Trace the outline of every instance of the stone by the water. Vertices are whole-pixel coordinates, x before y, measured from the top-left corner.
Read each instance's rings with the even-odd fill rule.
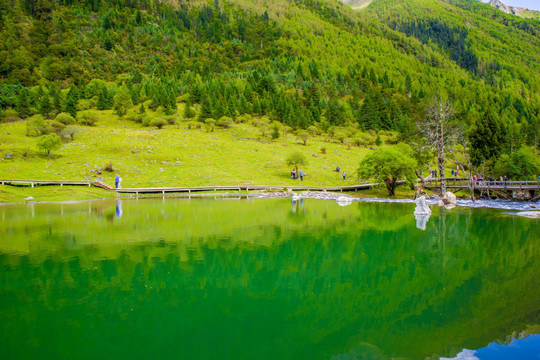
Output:
[[[349,197],[343,196],[341,196],[337,198],[336,201],[339,206],[348,206],[352,204],[352,199]]]
[[[442,205],[439,203],[440,206],[447,205],[456,205],[456,199],[457,201],[455,194],[454,194],[451,192],[447,191],[443,197],[441,201],[442,201],[443,205]]]
[[[426,201],[426,197],[425,196],[421,196],[415,200],[416,206],[414,213],[416,215],[431,215],[431,210],[428,205]]]

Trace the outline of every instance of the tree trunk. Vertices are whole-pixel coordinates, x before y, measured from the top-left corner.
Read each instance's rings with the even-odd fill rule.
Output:
[[[438,161],[438,165],[440,181],[440,187],[441,197],[442,195],[443,197],[446,192],[446,188],[445,169],[445,158],[444,151],[439,152]]]
[[[389,193],[389,196],[395,196],[395,189],[397,185],[395,179],[388,179],[386,182],[386,186]]]

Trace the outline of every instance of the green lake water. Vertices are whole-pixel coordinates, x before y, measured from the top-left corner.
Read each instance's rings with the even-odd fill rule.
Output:
[[[504,341],[511,335],[540,332],[540,221],[504,214],[504,210],[457,208],[450,210],[434,208],[424,230],[419,229],[413,213],[415,204],[357,203],[342,208],[333,201],[307,199],[293,204],[290,199],[194,200],[168,198],[59,204],[8,205],[0,207],[0,359],[393,359],[437,359],[441,356],[454,356],[464,348],[478,349],[494,341]]]

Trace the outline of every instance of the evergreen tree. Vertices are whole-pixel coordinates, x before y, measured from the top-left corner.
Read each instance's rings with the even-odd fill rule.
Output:
[[[123,84],[118,90],[117,94],[114,97],[114,109],[117,115],[121,117],[126,114],[127,111],[132,107],[133,107],[133,103],[126,84]]]
[[[49,94],[45,94],[41,99],[39,107],[39,113],[45,117],[48,118],[52,110],[52,103],[51,105]]]
[[[66,112],[75,118],[77,114],[77,110],[78,94],[75,87],[72,86],[69,91],[67,95],[65,100],[65,104],[64,108]]]
[[[500,120],[496,118],[492,110],[488,107],[483,115],[472,127],[469,134],[470,152],[473,165],[477,166],[487,161],[496,159],[507,145],[508,140],[507,135]]]
[[[203,121],[209,118],[212,118],[212,108],[211,106],[209,97],[205,94],[202,99],[201,104],[200,112],[198,116],[198,121]]]
[[[20,93],[19,96],[17,104],[17,111],[20,117],[24,119],[25,118],[30,115],[30,111],[29,94],[28,90],[26,88],[22,88]]]
[[[97,102],[97,106],[96,104],[98,110],[105,110],[110,109],[110,101],[109,97],[110,97],[108,89],[105,85],[99,93]]]

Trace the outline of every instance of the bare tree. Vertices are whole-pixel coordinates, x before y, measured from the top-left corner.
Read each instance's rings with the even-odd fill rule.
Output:
[[[438,96],[435,96],[427,107],[426,116],[422,121],[418,122],[417,126],[422,135],[427,139],[425,146],[434,149],[437,154],[439,175],[441,179],[440,184],[441,196],[446,192],[445,168],[446,152],[455,142],[457,137],[457,127],[451,121],[455,112],[453,106],[449,101],[445,101]]]

